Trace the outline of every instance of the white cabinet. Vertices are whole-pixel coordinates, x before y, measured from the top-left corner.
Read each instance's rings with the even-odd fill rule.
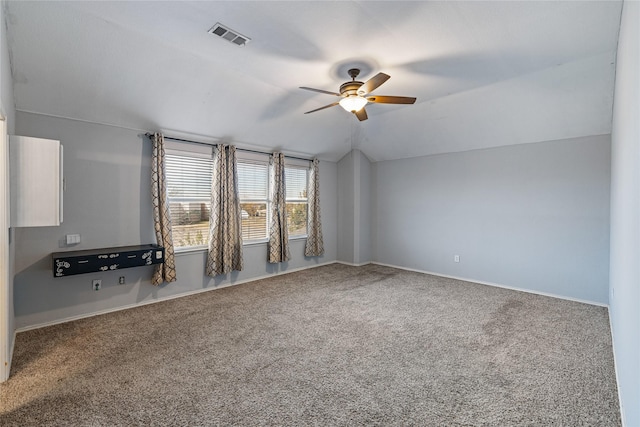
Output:
[[[57,226],[62,222],[63,147],[59,141],[55,140],[18,136],[10,136],[10,176],[11,212],[10,221],[12,227]]]

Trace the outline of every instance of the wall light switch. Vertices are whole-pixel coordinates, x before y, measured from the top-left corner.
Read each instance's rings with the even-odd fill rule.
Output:
[[[459,261],[460,263],[460,259],[459,255],[454,255],[454,262],[458,263]]]
[[[78,234],[70,234],[66,235],[66,244],[69,245],[76,244],[80,243],[80,235]]]

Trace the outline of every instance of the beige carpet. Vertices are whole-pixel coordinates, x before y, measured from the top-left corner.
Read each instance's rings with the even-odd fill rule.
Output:
[[[11,379],[0,387],[0,426],[106,426],[315,425],[410,425],[433,426],[479,425],[513,426],[517,425],[620,426],[608,315],[605,308],[377,266],[351,267],[335,264],[215,291],[18,334]]]

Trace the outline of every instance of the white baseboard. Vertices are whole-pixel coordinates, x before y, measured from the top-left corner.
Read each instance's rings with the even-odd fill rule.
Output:
[[[9,375],[11,369],[14,352],[17,335],[17,331],[14,330],[13,334],[13,338],[10,349],[9,350],[9,362],[8,369]]]
[[[511,290],[524,292],[538,295],[560,299],[608,308],[608,304],[605,304],[588,300],[579,299],[555,294],[510,286],[489,282],[481,281],[473,279],[455,276],[447,275],[439,273],[416,269],[378,262],[371,262],[372,264],[384,266],[415,272],[463,281],[484,285],[496,287]]]
[[[209,288],[197,289],[155,299],[102,310],[76,315],[41,323],[20,327],[16,329],[15,333],[18,333],[41,328],[69,322],[96,316],[143,306],[206,292],[212,291],[264,279],[327,265],[336,263],[336,261],[329,261],[323,263],[291,269],[274,273],[250,278]]]
[[[614,367],[616,380],[617,389],[619,406],[622,425],[622,427],[625,427],[626,425],[622,399],[620,387],[620,379],[617,364],[616,348],[614,338],[613,324],[611,318],[610,310],[608,310],[609,321],[610,327],[610,331],[612,343],[612,347],[614,363]]]
[[[6,366],[5,366],[1,377],[0,378],[0,383],[6,382],[9,379],[13,357],[17,332],[13,330],[13,338],[10,346],[8,349],[8,359],[6,362]]]
[[[333,263],[341,264],[354,267],[359,267],[367,265],[373,263],[371,262],[366,262],[357,264],[355,263],[351,263],[343,261],[338,261],[338,260]]]

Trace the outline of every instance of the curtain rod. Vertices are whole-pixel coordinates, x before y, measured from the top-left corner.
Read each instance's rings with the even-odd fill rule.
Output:
[[[164,139],[200,145],[213,146],[213,144],[203,142],[184,139],[177,138],[166,136],[164,136]],[[262,151],[247,149],[240,148],[236,147],[236,150],[251,153],[262,154],[267,155],[271,155],[272,153]],[[284,156],[287,158],[311,162],[312,159],[305,158],[287,155]],[[148,132],[144,135],[150,138],[154,135]]]

